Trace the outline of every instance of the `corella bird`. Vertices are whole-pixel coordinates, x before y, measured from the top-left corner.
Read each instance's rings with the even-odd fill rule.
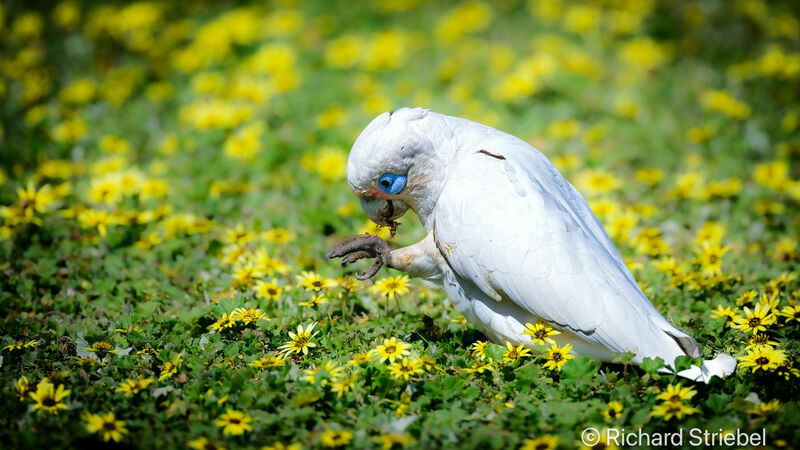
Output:
[[[347,164],[347,178],[350,188],[360,199],[365,213],[377,224],[395,228],[397,219],[410,208],[416,213],[428,235],[412,246],[393,250],[384,240],[368,234],[347,238],[328,251],[327,258],[343,257],[343,266],[363,258],[375,258],[373,265],[358,278],[370,278],[384,265],[442,285],[460,312],[495,342],[531,345],[530,337],[523,334],[527,323],[545,322],[562,332],[554,337],[558,345],[572,344],[575,354],[586,355],[600,361],[612,361],[618,353],[634,353],[633,362],[639,363],[646,357],[660,357],[670,366],[678,356],[701,357],[701,349],[695,340],[668,322],[647,299],[582,196],[539,151],[520,139],[487,126],[419,108],[404,108],[380,115],[370,122],[354,143]],[[680,372],[681,376],[706,383],[712,376],[728,376],[735,368],[735,359],[722,353],[714,359]]]

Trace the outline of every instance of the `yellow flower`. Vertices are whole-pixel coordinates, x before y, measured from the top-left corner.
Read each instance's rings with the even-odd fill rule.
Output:
[[[235,308],[231,313],[231,318],[236,321],[242,321],[246,326],[259,320],[269,320],[266,316],[260,309],[256,308]]]
[[[486,359],[485,351],[489,343],[486,341],[478,341],[473,343],[470,347],[472,351],[474,356],[480,360]]]
[[[403,358],[396,362],[391,363],[388,367],[389,372],[397,379],[404,379],[407,381],[411,376],[425,372],[419,359],[414,357],[410,358]]]
[[[762,402],[753,405],[749,408],[748,413],[752,415],[756,415],[762,419],[774,414],[779,410],[781,405],[780,401],[776,399],[769,402]]]
[[[482,373],[486,371],[494,371],[495,369],[494,362],[491,358],[486,361],[480,361],[474,362],[472,366],[464,369],[462,370],[467,373]]]
[[[691,415],[700,411],[699,409],[685,404],[681,402],[676,403],[670,402],[664,402],[654,407],[650,414],[650,416],[663,418],[663,420],[668,421],[675,417],[679,420],[685,415]]]
[[[723,91],[709,89],[702,93],[700,99],[702,105],[708,110],[713,110],[721,112],[733,119],[741,120],[749,117],[751,110],[747,104],[736,99],[729,94]]]
[[[665,402],[679,403],[685,400],[690,400],[697,393],[692,387],[684,387],[680,385],[674,385],[670,384],[665,391],[659,394],[656,398]]]
[[[372,290],[385,296],[389,299],[394,299],[401,295],[404,295],[410,292],[408,285],[410,281],[408,275],[400,275],[396,276],[388,277],[377,281],[371,289]]]
[[[716,309],[712,310],[710,314],[712,318],[725,318],[727,324],[734,324],[738,317],[739,318],[737,310],[731,307],[726,307],[722,305],[718,305]]]
[[[328,384],[330,379],[336,380],[342,377],[344,369],[343,367],[338,367],[335,362],[329,360],[323,365],[306,369],[303,370],[304,376],[299,379],[311,383],[316,383],[319,381],[320,386],[324,386]]]
[[[325,295],[321,295],[313,295],[310,299],[298,303],[299,305],[307,307],[316,308],[324,304],[329,303],[328,299]]]
[[[225,142],[223,147],[225,155],[232,159],[244,162],[252,162],[261,148],[261,137],[263,133],[263,126],[262,122],[256,122],[242,128],[230,136]]]
[[[573,348],[572,344],[566,344],[560,348],[554,344],[549,348],[547,354],[545,355],[546,363],[542,366],[548,369],[555,369],[560,371],[563,365],[570,359],[575,357],[570,353]]]
[[[758,348],[751,350],[746,354],[737,358],[740,362],[740,367],[751,367],[753,373],[760,369],[764,371],[773,371],[786,361],[786,355],[784,351],[766,347],[764,348]]]
[[[623,409],[623,405],[619,402],[615,401],[612,401],[607,404],[607,408],[604,411],[604,415],[606,419],[613,421],[619,418],[619,415]]]
[[[17,393],[20,400],[23,400],[28,397],[31,392],[31,386],[26,376],[22,375],[15,383],[15,388],[17,389]]]
[[[271,258],[267,252],[263,250],[257,250],[253,256],[253,261],[259,272],[265,275],[272,275],[276,273],[284,273],[288,268],[288,266],[277,259]]]
[[[402,341],[399,341],[394,337],[384,340],[382,344],[378,345],[374,351],[382,362],[388,361],[393,362],[398,358],[400,358],[409,353],[410,345]]]
[[[709,278],[714,276],[721,275],[722,258],[731,248],[727,246],[723,247],[721,244],[704,241],[701,247],[695,249],[695,253],[697,253],[703,275]]]
[[[259,369],[281,367],[286,364],[287,358],[283,355],[277,354],[279,355],[264,355],[258,359],[253,362],[248,365]]]
[[[357,63],[363,51],[363,41],[354,35],[347,34],[337,39],[329,41],[324,53],[324,59],[327,65],[331,67],[341,68],[352,67]],[[322,120],[318,118],[317,122],[320,126],[329,124],[328,120]]]
[[[248,287],[253,283],[255,278],[259,277],[264,275],[263,271],[257,266],[249,263],[245,264],[237,264],[232,275],[233,281],[232,285],[236,288],[244,287]]]
[[[790,174],[790,168],[788,162],[781,160],[776,160],[756,165],[753,174],[753,179],[756,183],[775,190],[782,191],[786,191],[791,181]]]
[[[695,244],[702,246],[706,242],[713,244],[719,244],[722,240],[725,234],[726,230],[724,225],[713,221],[707,221],[699,231],[695,239]]]
[[[105,151],[109,153],[116,154],[122,154],[126,153],[130,151],[130,144],[124,139],[120,137],[112,135],[104,135],[100,141],[100,148]]]
[[[503,356],[503,361],[508,362],[515,362],[526,356],[530,356],[531,354],[530,350],[521,345],[515,347],[511,343],[507,341],[506,344],[507,349]]]
[[[754,349],[773,348],[779,344],[779,342],[771,341],[769,336],[764,333],[754,333],[747,341],[746,349]]]
[[[218,443],[214,441],[208,439],[204,437],[200,437],[190,441],[187,444],[189,447],[195,450],[225,450],[225,447]]]
[[[153,378],[144,378],[140,375],[135,379],[127,379],[121,383],[119,387],[116,388],[115,392],[120,392],[124,393],[126,397],[132,396],[138,393],[146,388],[155,381]]]
[[[554,436],[547,434],[534,439],[526,439],[523,443],[522,447],[520,447],[520,450],[554,450],[558,447],[559,441],[558,436]]]
[[[364,226],[359,229],[357,233],[360,234],[369,234],[374,235],[381,238],[381,239],[388,240],[393,237],[391,231],[391,227],[383,227],[375,223],[370,220],[367,220],[364,225]]]
[[[438,40],[445,42],[453,42],[463,35],[479,31],[487,27],[491,21],[492,17],[492,11],[489,5],[485,3],[476,1],[470,1],[455,7],[442,16],[435,28],[435,35]]]
[[[322,444],[328,447],[338,447],[343,446],[347,444],[351,441],[353,437],[353,433],[349,431],[345,430],[337,430],[329,428],[322,433],[320,437],[320,440]]]
[[[621,186],[621,181],[611,174],[599,169],[594,170],[586,170],[578,174],[577,179],[577,183],[583,190],[589,194],[598,194],[614,190]]]
[[[643,72],[649,72],[667,62],[670,58],[670,53],[666,47],[649,38],[641,37],[629,40],[620,47],[619,54],[621,60],[630,66],[638,69]]]
[[[173,376],[176,373],[179,366],[182,358],[180,354],[177,354],[172,360],[165,362],[161,369],[161,373],[157,381],[162,381]]]
[[[750,290],[743,293],[735,299],[737,305],[742,305],[750,303],[759,295],[755,290]]]
[[[290,331],[288,333],[291,339],[278,348],[284,353],[302,353],[307,356],[308,352],[308,349],[318,346],[316,343],[311,342],[311,339],[318,334],[318,331],[312,331],[317,324],[316,322],[312,322],[304,328],[302,325],[298,325],[297,329],[297,333]]]
[[[96,228],[100,235],[104,237],[107,235],[107,226],[115,223],[115,219],[109,214],[106,211],[90,209],[82,210],[78,215],[78,222],[85,228]]]
[[[281,297],[282,293],[282,288],[279,287],[276,280],[274,278],[269,282],[262,281],[258,281],[255,287],[256,293],[259,297],[273,300],[277,300]]]
[[[266,241],[277,244],[284,244],[290,242],[294,239],[294,235],[286,229],[280,228],[273,228],[263,232],[262,236]]]
[[[331,390],[336,393],[338,398],[341,398],[344,393],[351,391],[355,384],[358,380],[358,375],[354,373],[347,376],[343,376],[338,378],[334,380],[331,386]]]
[[[791,321],[792,320],[800,322],[800,306],[796,305],[791,306],[785,306],[781,312],[781,315]]]
[[[219,332],[228,329],[232,328],[236,325],[233,317],[227,314],[223,313],[223,314],[219,319],[209,326],[213,330]]]
[[[561,334],[561,332],[554,329],[548,325],[540,322],[539,322],[534,325],[529,323],[525,324],[527,330],[523,331],[522,334],[531,336],[531,342],[540,345],[556,344],[555,340],[549,337],[550,336]]]
[[[122,439],[122,436],[128,432],[124,421],[117,420],[113,412],[103,414],[87,414],[84,419],[87,432],[100,434],[105,442],[112,440],[119,443]]]
[[[325,129],[329,129],[340,125],[345,120],[346,116],[345,110],[339,107],[331,106],[315,117],[315,122],[318,128]]]
[[[324,147],[314,156],[315,162],[315,170],[321,179],[327,183],[331,183],[343,178],[346,174],[347,157],[343,151],[337,148],[329,147]]]
[[[687,139],[692,142],[698,144],[702,144],[707,142],[713,138],[717,131],[711,126],[707,125],[705,126],[699,126],[690,128],[687,133]]]
[[[752,311],[746,306],[743,308],[744,316],[736,319],[736,328],[746,331],[750,331],[754,333],[761,331],[766,331],[767,326],[773,324],[777,321],[777,317],[770,310],[770,306],[758,303]]]
[[[636,180],[650,186],[654,186],[660,183],[663,179],[663,173],[661,170],[653,168],[644,168],[636,171],[635,176]]]
[[[223,434],[228,435],[241,435],[248,431],[252,431],[252,427],[249,425],[254,419],[239,411],[230,409],[230,408],[215,421],[215,425],[223,428]]]
[[[294,443],[287,445],[280,442],[276,442],[271,445],[267,446],[262,446],[260,450],[303,450],[302,445],[298,443]],[[201,448],[197,450],[202,450]]]
[[[110,343],[103,341],[96,342],[90,347],[84,349],[95,354],[98,358],[102,360],[106,356],[110,354],[114,354],[118,353],[118,350],[113,349]]]
[[[307,291],[318,292],[324,289],[335,287],[337,284],[336,280],[332,279],[327,279],[313,272],[303,271],[297,278],[299,285],[303,287]]]
[[[29,394],[32,399],[36,402],[33,407],[33,410],[45,411],[51,414],[57,413],[58,409],[67,409],[67,406],[60,402],[72,392],[63,388],[65,387],[60,384],[57,389],[46,377],[38,383],[36,391]]]
[[[415,442],[413,438],[403,433],[386,433],[372,439],[381,445],[382,449],[387,450],[397,447],[404,447]]]
[[[4,347],[3,350],[16,351],[34,347],[43,341],[37,340],[29,340],[25,342],[21,341],[17,341]]]

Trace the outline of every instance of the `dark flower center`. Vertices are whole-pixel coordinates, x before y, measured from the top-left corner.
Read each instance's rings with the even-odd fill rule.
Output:
[[[767,358],[762,356],[762,357],[757,358],[755,361],[756,364],[761,365],[768,365],[770,362],[771,361]]]
[[[757,317],[753,317],[749,319],[748,323],[750,327],[754,328],[760,325],[761,323],[761,319]]]
[[[117,428],[115,423],[110,421],[107,421],[103,423],[102,429],[105,431],[115,431]]]
[[[46,397],[41,400],[41,404],[46,407],[52,407],[56,405],[57,403],[53,397]]]
[[[239,424],[242,422],[239,419],[235,418],[230,418],[229,421],[232,424]]]

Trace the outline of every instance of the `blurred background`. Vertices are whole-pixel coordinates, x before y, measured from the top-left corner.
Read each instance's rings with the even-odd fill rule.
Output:
[[[155,210],[146,222],[158,222],[171,214],[190,213],[209,220],[237,217],[236,221],[285,227],[300,235],[340,235],[373,229],[349,194],[344,178],[347,151],[360,130],[377,114],[404,106],[419,106],[485,123],[521,137],[545,153],[584,195],[607,226],[618,215],[619,232],[610,231],[617,244],[637,245],[630,231],[642,220],[660,224],[679,213],[700,224],[712,213],[701,203],[720,199],[723,210],[762,215],[779,231],[797,223],[799,137],[800,27],[797,2],[610,0],[570,2],[554,0],[463,2],[391,0],[381,2],[287,1],[266,2],[4,2],[0,11],[1,79],[0,204],[5,204],[3,235],[9,236],[44,210],[63,209],[84,228],[131,223],[122,205]],[[48,186],[49,205],[33,212],[15,206],[21,186]],[[141,240],[144,229],[138,224],[118,239],[128,244]],[[399,239],[415,240],[421,230],[408,218]],[[750,226],[735,218],[741,239]],[[758,188],[742,192],[745,182],[752,178]],[[86,208],[101,214],[78,214]],[[124,202],[135,194],[137,203]]]

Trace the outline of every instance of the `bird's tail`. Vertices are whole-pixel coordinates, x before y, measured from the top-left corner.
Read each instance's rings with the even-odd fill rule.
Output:
[[[701,366],[694,365],[687,369],[677,373],[677,375],[690,379],[690,380],[707,383],[715,376],[723,378],[733,373],[737,364],[736,360],[728,354],[721,353],[711,360],[705,360]]]
[[[715,376],[723,378],[733,373],[737,364],[736,360],[728,354],[721,353],[711,360],[705,360],[701,366],[693,365],[688,369],[678,372],[677,375],[696,381],[707,383]],[[659,315],[654,318],[656,325],[677,343],[683,353],[693,358],[697,358],[702,356],[702,350],[698,343],[691,337],[668,323],[662,316]]]

